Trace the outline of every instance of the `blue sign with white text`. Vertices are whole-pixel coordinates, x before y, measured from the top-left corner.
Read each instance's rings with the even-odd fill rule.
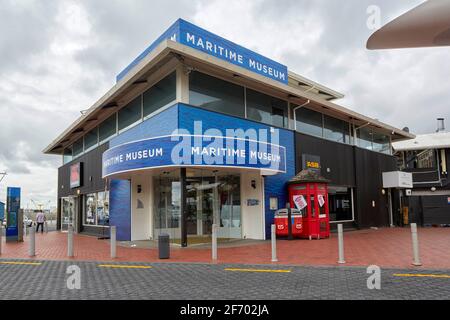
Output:
[[[287,67],[279,63],[254,52],[216,35],[186,21],[179,19],[161,36],[126,68],[116,77],[117,82],[121,79],[159,44],[164,40],[170,39],[198,50],[256,73],[285,84],[288,84],[288,72]]]
[[[7,222],[6,237],[12,239],[17,240],[19,234],[18,217],[20,209],[20,204],[21,190],[20,188],[8,187],[7,190]]]
[[[102,176],[106,177],[115,174],[144,169],[175,166],[201,166],[246,168],[263,170],[267,174],[274,174],[286,171],[286,151],[285,147],[274,144],[251,140],[232,137],[205,136],[176,134],[168,136],[154,138],[128,143],[111,148],[103,153],[102,162]]]
[[[2,202],[0,202],[0,220],[4,221],[2,220],[4,220],[5,210],[5,204]]]

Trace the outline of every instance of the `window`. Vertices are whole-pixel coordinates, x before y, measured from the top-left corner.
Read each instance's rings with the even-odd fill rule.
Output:
[[[147,116],[173,101],[176,100],[176,72],[174,72],[165,78],[160,81],[149,89],[143,94],[143,105],[144,117]]]
[[[435,152],[433,149],[429,149],[418,153],[416,157],[416,168],[424,168],[422,169],[429,168],[427,169],[435,168],[437,167],[436,162]]]
[[[83,138],[78,139],[73,145],[72,149],[73,153],[73,157],[76,157],[83,153]]]
[[[372,143],[372,132],[370,129],[366,128],[361,128],[357,130],[358,146],[365,149],[372,150],[373,150]]]
[[[96,128],[88,132],[84,137],[84,149],[87,150],[92,147],[98,144],[98,129],[96,126]]]
[[[119,130],[120,130],[124,129],[138,121],[142,118],[142,112],[141,107],[142,97],[140,94],[139,96],[129,103],[129,104],[119,111],[118,116],[118,120]]]
[[[349,126],[348,122],[328,116],[329,115],[324,115],[324,128],[323,130],[324,138],[334,141],[344,143],[350,143]]]
[[[85,209],[84,224],[87,225],[96,225],[97,223],[97,217],[96,213],[97,209],[96,205],[97,203],[96,194],[87,194],[86,197],[85,205]]]
[[[99,141],[102,142],[106,140],[110,137],[116,134],[116,125],[117,127],[116,120],[116,114],[113,114],[113,115],[104,121],[99,125]]]
[[[72,156],[72,148],[70,147],[65,149],[64,148],[63,155],[63,164],[65,164],[71,161],[73,157]]]
[[[84,217],[83,224],[90,226],[109,226],[109,190],[104,192],[93,193],[85,195],[85,204]]]
[[[109,191],[104,191],[106,192],[99,192],[98,194],[97,207],[97,225],[101,225],[101,226],[105,225],[109,225]]]
[[[228,114],[233,116],[244,117],[245,115],[244,88],[242,87],[214,77],[198,72],[191,72],[189,76],[189,94],[190,104],[213,111]]]
[[[296,130],[300,132],[316,136],[323,137],[323,128],[322,130],[323,123],[322,114],[318,112],[305,108],[301,108],[296,111]]]
[[[373,151],[381,152],[382,153],[391,154],[390,144],[390,140],[389,136],[373,132]]]
[[[288,102],[283,100],[249,89],[248,88],[246,93],[247,101],[247,118],[260,122],[275,126],[282,127],[287,127],[288,123],[287,113],[288,107]]]

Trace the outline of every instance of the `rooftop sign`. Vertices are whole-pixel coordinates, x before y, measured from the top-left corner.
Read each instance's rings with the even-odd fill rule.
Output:
[[[158,45],[167,38],[198,50],[256,73],[285,84],[288,84],[288,72],[287,67],[263,56],[207,31],[186,21],[179,19],[162,35],[116,77],[117,81],[121,80],[129,71],[143,59]]]

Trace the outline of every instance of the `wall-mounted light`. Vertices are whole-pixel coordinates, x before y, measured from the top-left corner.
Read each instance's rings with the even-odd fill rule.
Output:
[[[381,191],[384,196],[386,193],[385,189],[381,189],[383,190]]]
[[[437,191],[436,190],[436,187],[432,187],[431,190],[433,192]]]

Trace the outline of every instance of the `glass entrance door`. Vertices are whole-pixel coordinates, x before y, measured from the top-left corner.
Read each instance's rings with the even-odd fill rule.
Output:
[[[188,169],[186,185],[187,193],[187,224],[188,244],[206,243],[211,242],[212,230],[212,224],[218,225],[218,238],[222,241],[241,238],[241,216],[240,183],[240,176],[217,171],[192,169]]]
[[[62,198],[61,201],[62,201],[61,208],[61,231],[66,232],[68,231],[69,226],[74,226],[75,221],[76,207],[77,202],[75,197],[68,197],[66,198]]]

